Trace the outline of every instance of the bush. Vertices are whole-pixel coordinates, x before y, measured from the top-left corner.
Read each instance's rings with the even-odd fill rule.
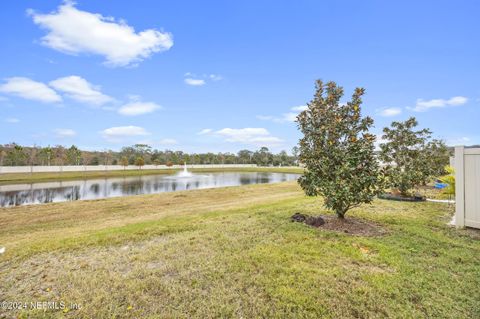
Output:
[[[450,195],[455,195],[455,171],[453,167],[448,165],[443,169],[449,174],[441,177],[440,180],[448,186],[441,191],[445,194]]]
[[[417,120],[413,116],[404,122],[392,122],[391,127],[384,128],[382,139],[387,142],[380,144],[380,158],[385,165],[383,171],[385,177],[386,185],[399,191],[403,196],[407,196],[410,190],[419,185],[425,185],[434,177],[438,176],[443,173],[443,169],[448,161],[448,150],[444,143],[439,140],[431,139],[431,131],[428,129],[415,130],[418,124]]]

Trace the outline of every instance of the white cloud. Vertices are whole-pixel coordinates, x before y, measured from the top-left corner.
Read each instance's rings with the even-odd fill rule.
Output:
[[[205,80],[201,79],[185,78],[184,81],[187,84],[193,86],[202,86],[206,84]]]
[[[198,75],[194,73],[190,72],[186,72],[184,75],[185,79],[184,80],[185,83],[192,86],[201,86],[206,85],[208,81],[209,82],[211,81],[216,82],[222,80],[223,78],[221,75],[217,74],[208,74]]]
[[[47,86],[46,84],[32,80],[28,78],[22,77],[13,77],[6,79],[6,83],[0,85],[0,92],[10,94],[21,97],[26,99],[48,103],[57,102],[61,102],[62,100],[61,96],[57,94],[54,90]]]
[[[219,81],[223,79],[224,78],[220,75],[216,74],[210,74],[208,77],[213,81]]]
[[[54,131],[57,136],[58,137],[63,138],[72,137],[76,135],[76,132],[74,130],[70,129],[66,129],[58,128],[60,129],[55,129]]]
[[[281,120],[287,122],[295,122],[298,115],[298,113],[289,112],[287,113],[282,114],[282,116]]]
[[[389,108],[385,108],[378,110],[377,111],[380,116],[386,117],[390,117],[398,115],[402,113],[402,109],[397,107],[391,107]]]
[[[213,130],[208,128],[204,129],[197,133],[199,135],[203,135],[211,133]]]
[[[461,96],[455,96],[457,97],[453,97],[447,101],[448,106],[449,105],[456,106],[465,104],[468,100],[468,98]]]
[[[286,113],[284,113],[279,117],[272,116],[266,115],[268,116],[262,115],[257,115],[256,118],[263,120],[270,121],[278,123],[295,122],[298,115],[298,113],[290,112]]]
[[[118,111],[120,114],[128,116],[132,116],[145,114],[153,112],[156,110],[161,108],[161,106],[155,103],[151,102],[132,101],[132,102],[126,104],[121,107]]]
[[[53,49],[70,54],[77,54],[82,53],[102,55],[106,60],[106,64],[113,66],[126,66],[149,57],[155,53],[170,49],[173,44],[172,34],[153,29],[149,29],[139,32],[135,32],[134,28],[128,25],[122,20],[117,21],[112,17],[106,17],[99,14],[78,10],[72,1],[67,1],[58,7],[57,11],[46,14],[37,13],[32,10],[26,11],[32,16],[34,23],[47,30],[47,34],[42,39],[42,44]]]
[[[7,118],[6,117],[5,122],[13,124],[21,122],[20,121],[20,120],[16,118]]]
[[[223,137],[227,142],[247,144],[255,145],[260,146],[273,146],[281,144],[284,141],[279,138],[271,135],[267,129],[263,128],[243,128],[239,129],[225,128],[220,130],[209,133],[212,134]]]
[[[149,134],[144,128],[136,126],[123,126],[119,127],[113,127],[103,130],[102,133],[106,136],[114,137],[117,136],[136,136],[149,135]]]
[[[290,108],[290,112],[284,113],[280,116],[261,115],[257,115],[256,117],[261,120],[265,120],[272,121],[278,123],[290,123],[295,122],[297,117],[299,113],[307,109],[308,108],[305,104],[301,106],[297,106]]]
[[[292,111],[300,112],[304,111],[308,109],[308,106],[306,105],[302,105],[300,106],[296,106],[291,108]]]
[[[166,139],[161,139],[159,142],[160,145],[174,145],[178,144],[177,140],[169,138],[164,138]]]
[[[433,108],[441,108],[451,106],[458,106],[467,103],[468,99],[468,98],[461,96],[456,96],[449,99],[435,99],[429,100],[417,99],[415,107],[411,108],[412,107],[408,108],[410,109],[417,112],[423,112]]]
[[[96,105],[102,105],[115,100],[111,97],[106,95],[101,92],[99,87],[96,87],[83,78],[79,76],[72,75],[70,76],[62,77],[50,82],[49,85],[59,91],[65,93],[68,97],[80,102],[85,103]]]
[[[108,141],[114,143],[123,143],[132,142],[134,138],[141,136],[146,136],[151,134],[144,129],[145,128],[138,126],[131,125],[127,126],[121,126],[111,127],[104,130],[100,132],[103,138]]]
[[[226,128],[216,131],[216,133],[225,137],[227,141],[232,142],[244,141],[249,140],[252,138],[269,136],[271,134],[264,128],[245,128],[239,129]]]

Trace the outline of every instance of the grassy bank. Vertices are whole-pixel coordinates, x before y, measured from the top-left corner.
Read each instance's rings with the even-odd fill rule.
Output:
[[[0,257],[0,300],[25,301],[61,301],[79,303],[83,307],[79,310],[3,312],[8,316],[94,318],[202,318],[223,317],[252,318],[256,317],[337,318],[474,318],[480,316],[480,235],[472,230],[456,230],[445,225],[452,215],[445,205],[434,203],[410,203],[380,200],[353,211],[350,216],[374,222],[386,230],[386,234],[379,237],[362,237],[311,228],[303,224],[289,222],[289,217],[296,212],[311,214],[325,213],[318,198],[305,198],[295,183],[259,185],[192,191],[0,209],[0,246],[7,246],[7,252]]]
[[[43,182],[61,180],[92,179],[114,177],[135,176],[165,174],[173,174],[179,171],[179,169],[170,169],[148,170],[137,169],[137,170],[98,171],[82,172],[84,171],[74,172],[62,172],[22,173],[8,173],[0,174],[0,184],[25,183]],[[234,172],[274,172],[297,173],[301,173],[303,169],[295,167],[252,167],[250,168],[218,168],[196,169],[191,169],[192,172],[221,172],[225,171]]]

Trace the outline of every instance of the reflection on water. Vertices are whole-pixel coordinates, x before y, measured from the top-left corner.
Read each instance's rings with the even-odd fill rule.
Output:
[[[173,176],[155,175],[132,177],[69,181],[26,184],[0,185],[0,207],[5,207],[34,204],[80,200],[98,199],[103,198],[177,191],[254,184],[269,183],[296,180],[299,174],[271,173],[215,173],[203,175],[196,175],[186,178]]]

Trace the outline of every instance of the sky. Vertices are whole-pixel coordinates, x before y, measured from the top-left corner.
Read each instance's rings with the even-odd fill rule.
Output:
[[[478,16],[480,1],[354,1],[159,1],[149,0],[123,1],[106,0],[50,1],[2,1],[0,5],[0,144],[14,142],[24,145],[76,145],[85,150],[117,149],[136,143],[146,143],[155,148],[200,152],[234,152],[245,148],[254,150],[267,145],[272,151],[291,150],[301,136],[294,122],[295,117],[313,97],[315,80],[334,81],[345,88],[344,102],[348,101],[355,87],[366,88],[362,113],[375,119],[374,133],[378,134],[392,122],[415,116],[421,127],[429,127],[437,138],[443,139],[450,145],[480,144],[480,20]]]

